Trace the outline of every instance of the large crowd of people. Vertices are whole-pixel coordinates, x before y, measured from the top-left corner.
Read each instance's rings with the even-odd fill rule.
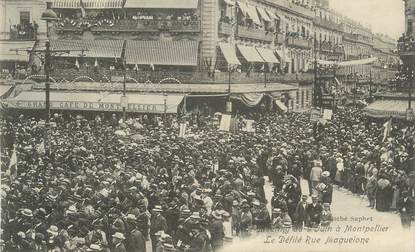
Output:
[[[1,249],[7,251],[146,251],[146,240],[151,240],[152,251],[216,251],[236,237],[245,238],[256,232],[271,230],[313,228],[329,226],[333,218],[330,209],[334,184],[357,194],[367,194],[370,207],[383,211],[404,209],[406,218],[403,224],[410,225],[413,212],[405,199],[414,198],[415,188],[411,177],[414,141],[413,132],[394,126],[389,136],[384,139],[381,123],[372,123],[359,110],[352,108],[337,109],[332,120],[324,124],[311,122],[307,113],[269,114],[250,114],[239,116],[255,120],[256,134],[239,131],[232,133],[218,131],[218,118],[214,116],[197,116],[193,120],[173,116],[165,118],[145,115],[122,122],[115,116],[98,115],[94,118],[56,114],[52,116],[50,137],[51,155],[46,155],[43,134],[45,125],[43,121],[23,115],[5,118],[2,123],[3,156],[13,156],[13,143],[17,159],[17,169],[12,170],[9,164],[2,167],[1,210]],[[267,198],[264,188],[268,178],[273,187],[273,198]],[[186,137],[178,137],[180,123],[188,122]],[[308,189],[301,181],[308,180]]]

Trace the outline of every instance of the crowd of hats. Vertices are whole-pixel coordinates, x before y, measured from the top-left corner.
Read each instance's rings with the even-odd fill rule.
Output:
[[[380,136],[383,132],[380,124],[370,123],[359,110],[345,108],[337,111],[332,122],[325,125],[321,136],[315,133],[308,114],[269,115],[261,116],[256,114],[247,116],[256,120],[256,134],[244,133],[231,134],[218,131],[216,125],[209,123],[209,117],[202,117],[198,125],[189,125],[192,137],[178,138],[178,125],[175,117],[168,122],[145,116],[120,123],[114,118],[107,120],[98,117],[88,120],[80,116],[68,120],[57,114],[52,117],[51,144],[51,157],[46,156],[42,149],[44,124],[37,119],[21,116],[3,121],[5,132],[13,134],[16,141],[18,176],[11,181],[7,176],[2,176],[2,240],[6,242],[5,247],[11,249],[22,244],[39,242],[62,247],[68,241],[76,241],[77,246],[85,246],[92,250],[97,249],[100,244],[91,243],[86,238],[90,232],[102,227],[109,237],[124,239],[126,231],[105,223],[118,219],[134,221],[144,234],[148,235],[150,211],[163,213],[168,221],[167,235],[174,236],[179,217],[171,213],[179,211],[179,215],[186,215],[200,223],[200,228],[207,228],[209,219],[227,217],[234,207],[249,208],[266,203],[262,180],[265,172],[258,158],[260,154],[267,153],[267,159],[280,154],[292,163],[305,164],[318,158],[325,168],[328,157],[340,155],[350,171],[348,181],[352,181],[359,166],[369,162],[369,166],[376,166],[382,176],[392,181],[399,176],[408,176],[403,164],[412,153],[407,152],[413,144],[413,137],[403,137],[403,132],[396,129],[392,131],[392,138],[382,144]],[[378,165],[379,156],[388,151],[395,157],[402,157],[392,165],[388,159]],[[131,136],[137,134],[145,137],[134,140]],[[125,134],[114,134],[121,129]],[[11,149],[4,155],[11,156]],[[327,171],[323,176],[332,176]],[[165,243],[168,248],[174,243]]]

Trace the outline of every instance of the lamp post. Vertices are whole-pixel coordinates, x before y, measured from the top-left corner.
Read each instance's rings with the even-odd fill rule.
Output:
[[[167,99],[168,95],[167,93],[163,93],[164,101],[164,122],[166,123],[167,106]]]
[[[409,72],[408,95],[408,107],[406,113],[406,117],[407,121],[412,121],[413,119],[412,99],[412,92],[413,74],[413,69],[411,68],[410,67]]]
[[[267,86],[267,70],[264,64],[264,88],[268,87]]]
[[[45,44],[45,54],[44,69],[46,78],[45,83],[45,104],[46,108],[45,129],[44,142],[46,155],[50,157],[50,145],[49,141],[50,129],[50,77],[51,59],[50,43],[48,40]],[[57,21],[58,18],[55,12],[51,9],[47,9],[41,16],[41,20],[46,21],[47,35],[49,38],[49,22]]]
[[[232,69],[230,65],[228,67],[228,83],[227,98],[225,110],[227,113],[231,113],[232,111],[231,93],[231,81]]]
[[[126,63],[124,59],[123,64],[123,96],[121,98],[121,104],[123,113],[122,115],[123,121],[125,124],[126,120],[126,109],[128,106],[128,99],[126,95]]]

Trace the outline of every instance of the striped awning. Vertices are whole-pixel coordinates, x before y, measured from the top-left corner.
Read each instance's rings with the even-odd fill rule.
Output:
[[[55,91],[50,93],[50,105],[52,110],[92,111],[122,111],[123,109],[121,103],[122,94],[118,93],[113,93],[105,94],[97,92],[71,92]],[[144,113],[172,113],[174,114],[178,112],[178,107],[184,98],[184,94],[170,94],[166,95],[160,94],[147,94],[127,93],[128,105],[126,109],[127,112]],[[35,109],[39,110],[45,108],[45,92],[41,91],[24,91],[15,97],[7,99],[6,100],[7,105],[12,108],[25,109]]]
[[[79,0],[53,0],[52,4],[52,8],[59,9],[76,9],[81,8],[81,1]]]
[[[265,62],[270,63],[274,63],[279,64],[280,62],[275,55],[273,51],[273,50],[265,48],[258,47],[256,48],[258,52],[265,61]]]
[[[236,55],[236,49],[234,45],[227,43],[219,43],[219,46],[223,55],[225,59],[229,65],[240,65],[240,61],[238,59]]]
[[[150,9],[197,9],[198,7],[198,0],[149,0],[145,1],[139,0],[126,0],[124,7],[125,8],[129,8]]]
[[[272,21],[270,17],[265,10],[266,9],[264,9],[260,7],[256,7],[256,8],[258,11],[258,12],[263,20],[267,22],[271,22]]]
[[[260,25],[261,23],[259,17],[257,13],[256,7],[245,2],[237,1],[239,8],[243,14],[243,15],[247,16],[246,15],[255,23]]]
[[[126,44],[126,64],[157,65],[165,65],[188,66],[196,66],[198,63],[198,47],[199,43],[196,41],[133,41],[129,40]]]
[[[246,61],[251,63],[260,62],[265,62],[264,59],[263,59],[255,48],[256,47],[251,47],[247,46],[237,45],[238,50]]]
[[[50,45],[52,50],[85,50],[84,52],[80,51],[74,51],[70,52],[60,55],[62,57],[77,57],[100,58],[121,58],[124,40],[51,40]]]
[[[28,62],[30,56],[29,52],[23,50],[32,50],[34,46],[35,42],[36,41],[0,41],[0,61],[7,62]],[[22,50],[20,51],[16,51],[16,49]]]
[[[85,9],[119,9],[123,7],[124,1],[125,0],[81,0]]]
[[[275,14],[271,11],[267,9],[265,9],[267,13],[272,20],[280,20],[280,18]]]
[[[249,18],[251,18],[254,23],[261,25],[261,22],[258,15],[256,7],[252,5],[248,4],[247,5],[248,14]]]
[[[379,100],[375,101],[369,105],[365,108],[364,109],[365,112],[368,116],[378,118],[388,118],[392,116],[392,117],[399,118],[406,118],[406,110],[408,107],[408,100],[394,100],[390,99],[392,100]]]

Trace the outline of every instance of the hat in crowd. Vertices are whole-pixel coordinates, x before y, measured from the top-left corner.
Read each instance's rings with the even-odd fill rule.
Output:
[[[21,214],[27,217],[33,217],[33,214],[31,210],[26,208],[27,209],[23,209],[21,212]]]
[[[184,208],[181,212],[183,214],[191,214],[191,212],[188,208]]]
[[[88,247],[87,251],[102,251],[102,247],[98,244],[91,244],[89,248]]]
[[[122,240],[126,239],[125,238],[124,234],[123,234],[120,232],[116,232],[116,233],[112,235],[112,237]]]
[[[173,245],[169,243],[163,243],[163,251],[175,251],[175,249]]]
[[[255,206],[260,206],[260,204],[259,200],[256,199],[251,203]]]
[[[163,212],[163,210],[161,206],[160,205],[156,205],[153,209],[152,211],[157,212]]]
[[[329,171],[325,171],[323,172],[322,173],[322,177],[329,177],[330,176],[330,172]]]
[[[53,235],[53,236],[57,236],[58,235],[58,231],[59,231],[58,227],[54,225],[51,225],[47,231],[49,233]]]
[[[135,220],[133,221],[137,220],[136,216],[133,214],[128,214],[126,217],[127,220]]]
[[[212,212],[212,216],[216,219],[222,219],[222,215],[220,214],[218,210],[216,210]]]
[[[318,196],[316,195],[312,195],[312,199],[318,199]]]
[[[65,212],[69,214],[73,214],[77,213],[77,210],[75,206],[74,205],[70,205],[72,206],[69,206],[68,210]]]
[[[330,203],[323,203],[323,206],[326,207],[330,207]]]
[[[281,213],[281,209],[277,208],[275,208],[272,210],[273,211],[271,212],[276,214],[277,213]]]
[[[233,200],[233,204],[231,205],[235,206],[238,206],[239,204],[238,200]]]
[[[190,218],[195,219],[200,219],[201,217],[200,218],[200,213],[198,212],[193,212],[191,216],[190,217]]]
[[[161,230],[155,233],[156,236],[161,236],[165,234],[164,230]]]
[[[292,226],[292,225],[291,221],[284,221],[282,225],[284,229],[285,228],[291,228]]]

